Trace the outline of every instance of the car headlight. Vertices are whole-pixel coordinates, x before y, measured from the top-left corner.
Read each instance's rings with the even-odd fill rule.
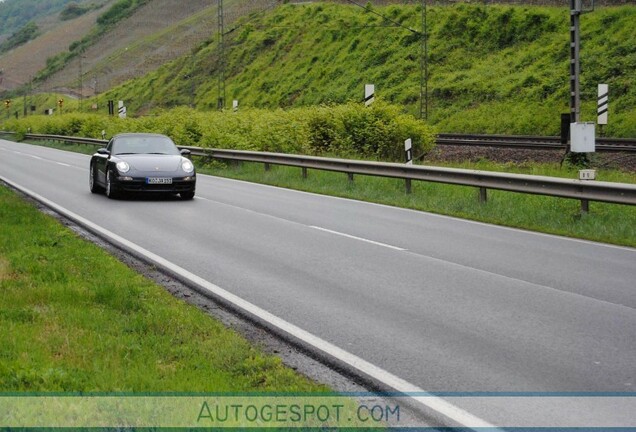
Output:
[[[130,167],[128,163],[124,161],[119,161],[121,162],[117,162],[116,166],[117,170],[121,173],[125,173],[129,171],[130,169]]]
[[[187,173],[191,173],[194,171],[194,167],[192,163],[188,160],[184,160],[181,165],[184,172],[185,171]]]

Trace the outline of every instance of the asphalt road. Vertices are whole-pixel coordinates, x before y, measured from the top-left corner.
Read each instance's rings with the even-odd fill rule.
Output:
[[[88,156],[0,140],[0,175],[155,253],[282,318],[426,390],[438,392],[636,392],[636,250],[521,231],[418,212],[200,175],[194,201],[142,199],[114,201],[88,192]]]

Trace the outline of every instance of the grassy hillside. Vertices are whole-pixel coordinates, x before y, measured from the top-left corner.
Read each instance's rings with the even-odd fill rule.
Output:
[[[58,23],[49,30],[42,33],[39,37],[0,56],[0,67],[3,71],[4,79],[0,86],[0,90],[7,89],[12,90],[24,85],[42,69],[46,67],[48,58],[68,49],[69,45],[74,41],[81,38],[93,28],[96,19],[101,12],[96,10],[83,15],[76,19]],[[41,89],[49,91],[50,87],[44,87]],[[72,75],[77,76],[77,71]]]
[[[375,83],[378,95],[389,101],[402,105],[413,114],[419,111],[421,38],[407,28],[420,29],[421,10],[415,5],[375,7],[372,12],[355,6],[321,3],[283,5],[268,13],[248,17],[239,22],[238,28],[228,35],[227,60],[227,100],[239,99],[241,106],[281,107],[361,100],[364,83]],[[558,134],[560,112],[568,112],[569,15],[566,8],[525,6],[490,6],[461,4],[456,6],[434,7],[428,9],[430,121],[444,131],[497,133]],[[636,90],[632,72],[636,65],[636,6],[601,8],[583,17],[582,80],[583,120],[595,120],[596,85],[603,82],[610,84],[610,123],[605,133],[616,136],[636,136]],[[140,79],[133,80],[108,93],[107,97],[126,100],[130,111],[146,112],[150,108],[192,104],[201,109],[214,109],[217,103],[218,47],[215,40],[210,40],[189,56],[179,59]]]
[[[136,77],[141,77],[167,63],[190,53],[192,49],[210,37],[216,31],[218,12],[216,1],[202,0],[189,0],[185,2],[178,0],[137,0],[137,7],[119,14],[119,20],[106,27],[103,37],[97,38],[88,38],[73,45],[76,49],[81,47],[83,59],[84,95],[92,95]],[[60,70],[48,77],[41,87],[43,89],[59,89],[70,88],[75,93],[79,93],[79,84],[77,60],[64,64]],[[229,25],[239,17],[269,7],[273,0],[224,0],[225,22]],[[97,81],[97,86],[85,84]],[[114,21],[105,18],[101,21]],[[118,0],[116,4],[126,0]]]

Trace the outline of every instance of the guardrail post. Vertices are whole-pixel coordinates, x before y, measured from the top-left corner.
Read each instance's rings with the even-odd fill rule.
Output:
[[[589,213],[589,200],[584,199],[582,200],[581,201],[581,213],[585,214]]]
[[[308,177],[308,171],[306,167],[302,167],[302,175],[303,179],[307,179]]]
[[[407,194],[411,194],[412,190],[412,183],[411,179],[405,179],[405,186],[406,192]]]
[[[487,189],[483,187],[480,187],[479,190],[479,202],[483,204],[487,202]]]
[[[264,167],[265,171],[270,171],[270,164],[268,163],[264,163]]]
[[[353,183],[354,179],[354,174],[350,172],[347,173],[348,177],[350,183]]]

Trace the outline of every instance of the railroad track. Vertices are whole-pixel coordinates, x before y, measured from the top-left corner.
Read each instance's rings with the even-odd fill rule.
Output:
[[[537,150],[539,149],[546,150],[561,150],[565,151],[566,147],[561,142],[560,137],[542,136],[517,136],[499,135],[455,134],[438,134],[437,141],[437,145],[474,146],[525,149]],[[596,149],[599,152],[615,152],[636,153],[636,139],[604,138],[597,138]]]

